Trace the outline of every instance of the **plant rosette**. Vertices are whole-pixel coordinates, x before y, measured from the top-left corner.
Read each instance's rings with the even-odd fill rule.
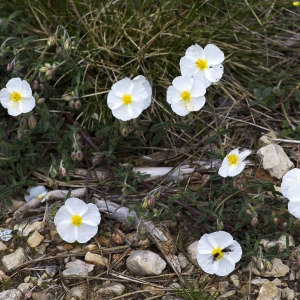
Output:
[[[185,76],[189,76],[198,77],[202,82],[206,88],[213,83],[218,82],[221,78],[223,74],[223,67],[222,63],[225,59],[224,54],[218,47],[212,44],[206,45],[204,49],[197,44],[196,44],[189,47],[186,51],[185,55],[180,60],[180,66],[181,74]]]
[[[123,121],[127,121],[136,118],[141,114],[143,110],[149,107],[151,103],[152,90],[150,84],[143,75],[141,75],[136,77],[132,80],[128,78],[125,78],[113,84],[111,89],[107,97],[107,101],[108,107],[111,109],[113,116]]]
[[[55,214],[54,222],[57,228],[57,232],[58,232],[62,239],[69,243],[72,243],[76,241],[80,243],[84,243],[88,241],[97,234],[99,224],[101,220],[101,216],[98,207],[94,204],[91,203],[87,204],[83,201],[77,198],[69,198],[62,207],[58,210],[56,216]]]
[[[6,88],[1,89],[0,94],[0,101],[3,107],[7,109],[9,115],[13,116],[17,116],[23,113],[27,113],[31,111],[35,106],[35,100],[32,95],[32,91],[30,86],[28,82],[19,78],[11,78],[6,85]]]
[[[238,149],[234,149],[227,155],[226,156],[222,162],[222,164],[218,172],[219,175],[223,177],[233,177],[241,173],[244,169],[246,165],[244,161],[245,158],[251,154],[251,150],[246,150],[240,153]]]
[[[228,233],[224,231],[219,231],[209,234],[204,234],[200,239],[198,243],[197,250],[197,260],[199,265],[203,270],[205,272],[209,274],[215,274],[219,276],[224,276],[230,274],[234,269],[237,262],[241,259],[242,253],[242,249],[239,243],[233,239],[233,237]]]
[[[205,87],[199,78],[195,78],[186,76],[178,76],[173,80],[172,85],[168,87],[167,94],[167,101],[171,106],[172,110],[177,114],[181,116],[184,116],[188,114],[193,111],[198,111],[204,106],[205,102],[205,98],[204,96],[206,92],[206,88]]]

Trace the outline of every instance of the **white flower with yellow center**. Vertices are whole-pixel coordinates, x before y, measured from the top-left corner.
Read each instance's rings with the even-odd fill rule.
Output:
[[[209,274],[215,274],[219,276],[223,276],[227,275],[233,271],[237,262],[241,259],[242,254],[242,250],[240,245],[237,241],[233,240],[233,237],[228,233],[224,231],[220,231],[209,234],[204,234],[199,241],[197,248],[197,261],[199,265],[203,270],[205,272]]]
[[[200,78],[206,88],[213,83],[218,82],[221,78],[223,74],[223,67],[222,63],[224,60],[224,53],[216,46],[212,44],[208,44],[204,49],[197,44],[196,44],[189,47],[186,51],[185,56],[180,59],[180,66],[181,74],[185,76],[196,76]]]
[[[68,198],[65,203],[58,211],[54,219],[54,222],[57,227],[57,231],[63,240],[67,241],[68,243],[72,243],[76,241],[83,243],[87,242],[94,236],[95,236],[98,230],[98,226],[101,220],[101,216],[98,207],[94,204],[91,203],[87,204],[83,201],[77,198]]]
[[[203,107],[205,103],[205,99],[204,94],[206,93],[206,89],[200,79],[195,78],[186,76],[178,76],[173,80],[172,85],[168,87],[167,94],[167,101],[171,106],[173,111],[179,115],[184,116],[193,111],[199,111]]]
[[[30,86],[27,81],[23,80],[19,78],[10,79],[6,85],[6,88],[1,89],[0,94],[0,101],[3,107],[7,109],[9,115],[13,116],[17,116],[22,113],[26,113],[31,111],[35,106],[35,100],[32,95],[32,91]]]
[[[246,150],[240,153],[238,149],[234,149],[236,150],[233,150],[225,157],[219,170],[218,173],[220,176],[225,177],[229,176],[232,177],[237,175],[241,173],[245,167],[246,164],[242,161],[251,154],[251,150]]]
[[[112,86],[111,90],[108,94],[107,101],[108,107],[112,110],[112,114],[117,118],[123,121],[127,121],[131,119],[137,118],[142,112],[145,109],[151,104],[151,98],[152,92],[150,84],[145,77],[140,75],[136,77],[132,80],[128,78],[125,78],[117,82]]]

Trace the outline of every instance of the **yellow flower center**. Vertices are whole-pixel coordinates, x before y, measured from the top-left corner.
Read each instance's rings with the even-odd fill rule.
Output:
[[[228,165],[231,166],[236,166],[238,162],[238,155],[234,154],[229,154],[227,157],[228,161]]]
[[[300,5],[300,1],[294,1],[293,4],[295,6],[299,6]]]
[[[74,226],[80,226],[82,223],[82,217],[79,215],[74,215],[73,214],[72,219],[71,221]]]
[[[189,102],[191,98],[191,96],[190,92],[186,91],[183,91],[181,94],[182,101],[183,99],[185,102]]]
[[[132,103],[132,99],[131,95],[127,94],[124,94],[122,98],[122,102],[126,105],[128,105]]]
[[[22,97],[20,93],[15,91],[11,93],[10,94],[10,100],[16,102],[20,101]]]
[[[198,68],[202,71],[203,71],[208,68],[208,64],[207,60],[202,59],[198,59],[195,63]]]
[[[222,248],[218,247],[212,250],[212,255],[214,259],[214,260],[218,260],[222,258],[224,254],[221,249]]]

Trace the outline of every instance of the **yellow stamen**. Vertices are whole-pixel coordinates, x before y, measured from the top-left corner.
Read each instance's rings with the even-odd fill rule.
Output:
[[[218,260],[222,258],[224,254],[223,253],[220,247],[218,247],[212,250],[212,255],[214,258],[214,260]]]
[[[122,102],[126,105],[128,105],[132,103],[132,99],[131,95],[127,94],[124,94],[122,98]]]
[[[183,91],[181,94],[182,101],[183,99],[185,102],[189,102],[191,98],[191,96],[190,92],[186,91]]]
[[[82,217],[79,215],[74,215],[73,214],[72,219],[71,221],[74,226],[80,226],[82,223]]]
[[[195,63],[198,68],[202,71],[203,71],[208,68],[208,64],[207,60],[202,59],[198,59]]]
[[[236,166],[238,162],[239,158],[238,155],[234,154],[229,154],[228,156],[227,154],[228,165],[231,166]]]
[[[300,1],[294,1],[293,4],[295,6],[299,6],[300,5]]]
[[[20,93],[15,91],[11,93],[10,94],[10,100],[16,102],[20,101],[22,97]]]

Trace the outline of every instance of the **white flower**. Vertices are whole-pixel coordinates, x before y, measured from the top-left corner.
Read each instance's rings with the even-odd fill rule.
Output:
[[[229,176],[232,177],[237,175],[242,172],[246,165],[243,161],[245,158],[251,154],[251,150],[246,150],[240,153],[238,149],[234,149],[236,150],[233,150],[225,157],[219,170],[218,173],[220,176],[225,177]]]
[[[208,44],[204,49],[197,44],[196,44],[189,47],[186,51],[185,56],[181,58],[180,62],[180,66],[181,74],[185,76],[198,76],[206,87],[210,86],[212,82],[218,82],[221,78],[223,74],[223,67],[222,63],[224,60],[224,53],[216,46],[212,44]]]
[[[34,186],[36,187],[32,187],[27,190],[29,194],[24,196],[25,201],[27,202],[36,197],[41,198],[43,198],[47,193],[46,188],[43,186]]]
[[[223,276],[227,275],[233,271],[237,262],[241,259],[242,254],[242,250],[240,245],[237,241],[233,240],[233,237],[228,233],[223,231],[220,231],[209,234],[204,234],[199,241],[197,248],[197,260],[199,265],[203,270],[205,272],[209,274],[215,274],[219,276]]]
[[[63,240],[67,241],[68,243],[72,243],[76,241],[82,243],[86,242],[96,235],[101,218],[99,210],[96,205],[91,203],[87,204],[83,201],[77,198],[68,198],[65,203],[58,211],[54,219],[54,222],[57,227],[57,231]]]
[[[146,80],[144,76],[137,76],[132,80],[125,78],[117,82],[112,86],[111,90],[108,94],[107,101],[108,107],[112,110],[112,114],[117,118],[123,121],[127,121],[131,119],[136,118],[140,115],[142,111],[148,107],[151,103],[151,97],[152,93],[150,83]]]
[[[300,202],[298,201],[289,201],[288,205],[288,209],[289,213],[296,217],[296,218],[300,218]]]
[[[171,106],[173,111],[179,115],[184,116],[193,111],[198,111],[203,107],[205,103],[205,99],[204,94],[206,93],[206,89],[200,79],[186,76],[178,76],[173,80],[172,85],[168,87],[167,94],[167,101]]]
[[[0,94],[0,101],[3,107],[8,109],[8,114],[12,116],[17,116],[22,113],[26,113],[32,110],[35,106],[35,100],[32,95],[32,91],[30,86],[27,81],[23,80],[19,78],[10,79],[6,85],[6,88],[1,89]]]
[[[300,202],[300,169],[296,168],[294,168],[286,173],[283,177],[282,179],[281,188],[282,195],[291,201],[296,201]]]

